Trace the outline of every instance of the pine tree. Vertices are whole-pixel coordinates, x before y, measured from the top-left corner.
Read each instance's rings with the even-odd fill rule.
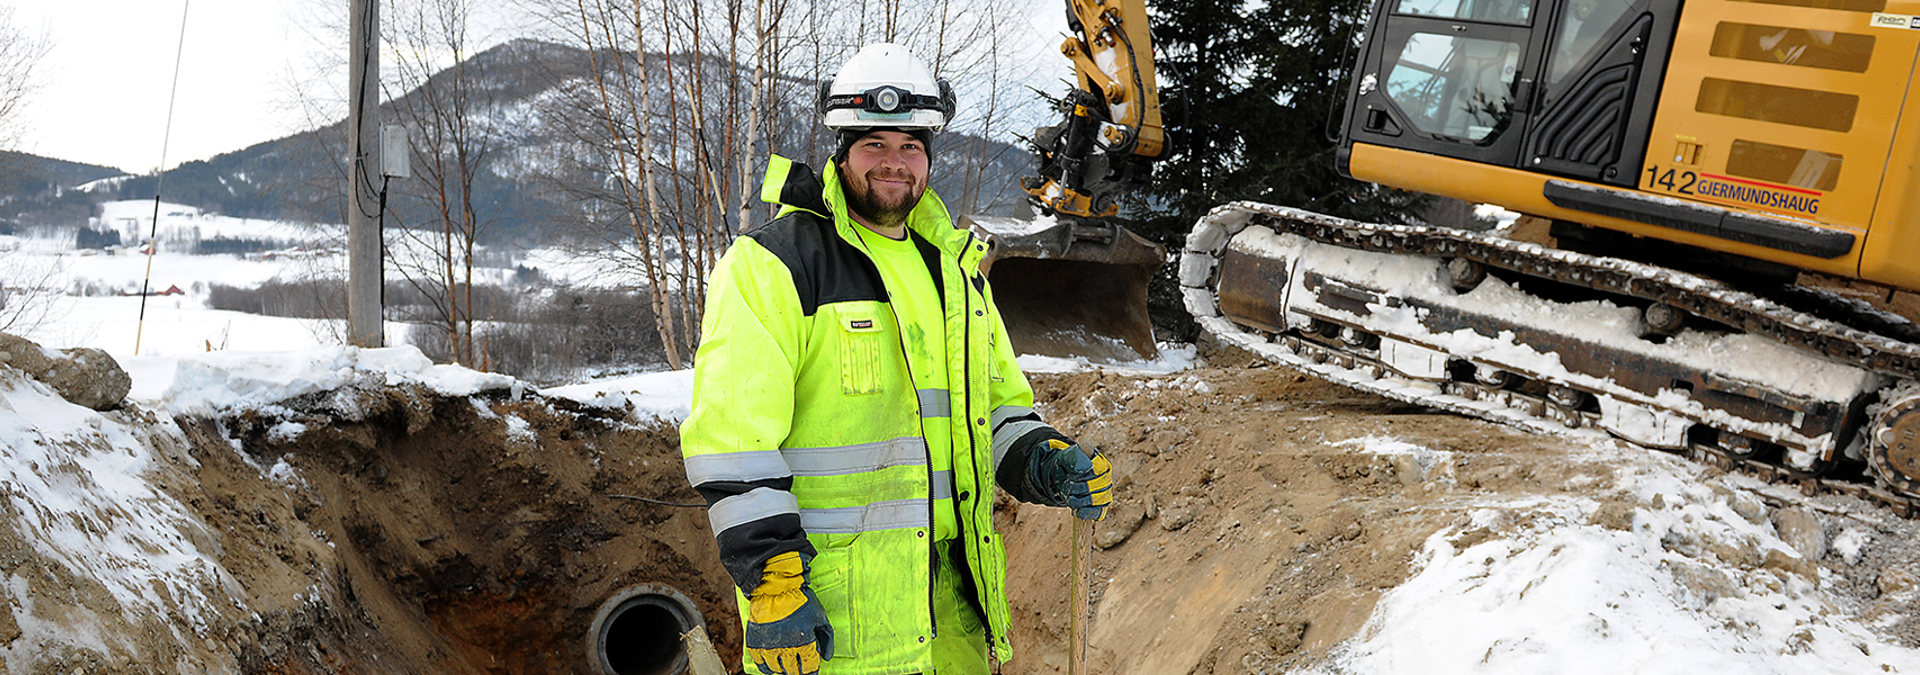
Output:
[[[1431,199],[1426,196],[1340,177],[1335,167],[1335,145],[1328,137],[1329,122],[1347,91],[1347,66],[1357,57],[1359,33],[1371,0],[1292,0],[1251,4],[1243,0],[1158,0],[1150,6],[1163,115],[1170,145],[1146,191],[1123,199],[1123,215],[1142,219],[1126,223],[1130,229],[1177,252],[1194,223],[1213,207],[1235,200],[1255,200],[1372,222],[1406,222]],[[1186,311],[1174,273],[1177,266],[1168,265],[1156,277],[1149,288],[1149,311],[1160,339],[1192,341],[1199,331]]]
[[[1406,221],[1426,200],[1417,195],[1344,178],[1336,172],[1334,146],[1327,133],[1348,88],[1346,67],[1353,61],[1369,0],[1296,0],[1252,4],[1241,0],[1168,0],[1152,4],[1158,71],[1161,78],[1164,116],[1172,143],[1169,155],[1159,165],[1148,196],[1157,207],[1147,211],[1172,210],[1189,222],[1220,203],[1244,199],[1297,207],[1333,215],[1373,221]]]

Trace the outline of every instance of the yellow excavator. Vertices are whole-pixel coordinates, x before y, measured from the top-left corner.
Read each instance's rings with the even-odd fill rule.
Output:
[[[1211,338],[1331,381],[1409,402],[1548,432],[1602,432],[1640,445],[1689,453],[1706,461],[1874,499],[1911,513],[1920,504],[1920,330],[1900,310],[1920,288],[1920,10],[1918,0],[1377,0],[1365,22],[1339,126],[1338,168],[1351,178],[1510,209],[1546,226],[1533,233],[1365,223],[1250,201],[1221,205],[1193,226],[1177,270],[1187,307]],[[1109,22],[1092,24],[1076,2],[1078,43],[1104,78],[1083,78],[1081,100],[1136,101],[1152,108],[1151,61],[1141,0],[1083,2]],[[1102,184],[1073,182],[1072,170],[1027,188],[1056,211],[1101,215]],[[1128,130],[1158,119],[1143,107],[1138,117],[1101,119],[1100,147],[1126,147]],[[1042,165],[1073,152],[1063,143]],[[1129,36],[1101,43],[1094,31]],[[1102,56],[1101,44],[1128,52]]]

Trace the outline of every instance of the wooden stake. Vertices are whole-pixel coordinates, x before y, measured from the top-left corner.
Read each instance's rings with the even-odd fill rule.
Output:
[[[703,627],[697,626],[682,635],[689,657],[689,670],[695,675],[728,675],[727,670],[718,656]]]
[[[1087,641],[1087,624],[1089,595],[1089,564],[1090,552],[1087,547],[1091,542],[1094,521],[1083,519],[1070,515],[1073,521],[1071,540],[1072,596],[1070,600],[1070,620],[1069,675],[1086,675],[1085,652]]]

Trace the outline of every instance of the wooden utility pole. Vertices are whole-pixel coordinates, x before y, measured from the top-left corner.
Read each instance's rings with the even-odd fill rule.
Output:
[[[383,306],[383,236],[380,230],[380,164],[375,154],[378,148],[379,62],[378,52],[379,28],[378,0],[350,0],[350,93],[348,121],[349,151],[348,176],[348,340],[351,345],[363,347],[384,347]]]

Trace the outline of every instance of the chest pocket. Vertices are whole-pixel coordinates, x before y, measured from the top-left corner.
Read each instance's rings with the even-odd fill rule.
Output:
[[[881,316],[871,308],[857,308],[841,307],[835,313],[840,333],[840,364],[843,395],[862,395],[879,393],[881,389],[884,350],[888,344]]]

